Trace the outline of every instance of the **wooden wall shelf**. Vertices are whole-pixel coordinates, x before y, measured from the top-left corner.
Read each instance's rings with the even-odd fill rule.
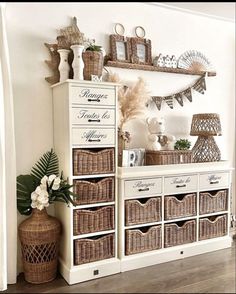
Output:
[[[177,68],[162,68],[151,65],[144,65],[138,64],[126,63],[114,61],[107,61],[106,65],[105,66],[121,68],[132,69],[149,71],[164,72],[181,74],[198,75],[202,75],[206,72],[204,71],[195,71]],[[212,71],[208,71],[208,76],[216,76],[216,72]]]

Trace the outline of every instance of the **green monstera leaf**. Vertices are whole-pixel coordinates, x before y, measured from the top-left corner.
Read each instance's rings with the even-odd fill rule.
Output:
[[[17,208],[19,212],[20,213],[24,215],[30,215],[32,211],[31,202],[31,193],[36,189],[37,185],[37,181],[34,176],[30,175],[19,175],[17,178]]]

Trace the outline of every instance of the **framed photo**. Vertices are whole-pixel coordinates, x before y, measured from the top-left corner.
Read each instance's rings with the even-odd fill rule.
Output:
[[[135,37],[133,38],[131,38],[131,48],[132,54],[131,59],[132,63],[141,64],[151,65],[152,63],[151,43],[151,40],[143,38]]]
[[[122,166],[125,167],[141,166],[144,165],[144,161],[145,149],[143,148],[139,148],[135,149],[123,150],[122,162]]]
[[[113,34],[111,35],[110,36],[111,55],[111,60],[113,61],[117,61],[130,63],[131,61],[131,47],[130,38],[124,38],[126,37],[119,35]]]

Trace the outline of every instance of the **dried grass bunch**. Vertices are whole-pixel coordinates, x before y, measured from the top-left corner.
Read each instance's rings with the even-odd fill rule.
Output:
[[[137,82],[131,87],[129,87],[125,85],[124,86],[119,88],[118,94],[119,110],[119,126],[120,130],[122,130],[125,123],[132,119],[136,118],[143,113],[146,104],[150,97],[148,90],[147,90],[145,81],[140,77],[139,77]],[[110,73],[108,77],[108,81],[110,82],[114,82],[122,84],[118,74],[114,73]]]

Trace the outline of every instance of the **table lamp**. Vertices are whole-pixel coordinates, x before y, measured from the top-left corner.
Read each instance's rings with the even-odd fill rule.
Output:
[[[194,114],[192,119],[191,130],[190,135],[195,136],[199,136],[192,150],[193,154],[193,162],[204,162],[219,161],[221,158],[221,154],[213,136],[221,136],[221,127],[220,118],[218,114],[214,113],[202,113],[198,114]]]

